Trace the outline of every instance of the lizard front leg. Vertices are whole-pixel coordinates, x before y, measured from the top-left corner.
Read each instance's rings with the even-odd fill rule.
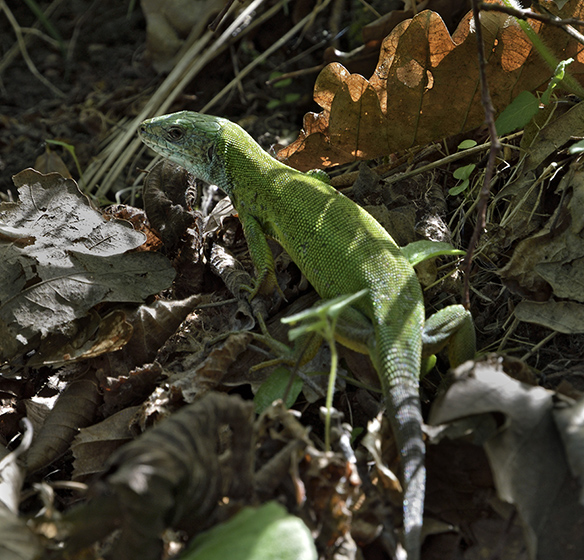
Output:
[[[239,217],[242,225],[252,261],[256,270],[256,277],[255,286],[251,287],[247,286],[243,288],[250,292],[249,298],[250,302],[257,294],[271,296],[275,289],[284,300],[284,295],[278,284],[274,269],[274,261],[272,252],[267,241],[266,235],[260,223],[251,215],[239,213]]]

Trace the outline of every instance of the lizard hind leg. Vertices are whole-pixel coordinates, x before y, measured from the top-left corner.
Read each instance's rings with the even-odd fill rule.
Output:
[[[474,358],[476,349],[475,331],[471,313],[461,305],[451,305],[436,312],[426,320],[423,333],[424,356],[437,353],[448,345],[448,355],[451,368],[455,367],[466,361]]]

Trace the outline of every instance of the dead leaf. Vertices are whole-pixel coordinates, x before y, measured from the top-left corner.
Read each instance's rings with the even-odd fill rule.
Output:
[[[521,147],[528,150],[528,155],[522,172],[526,173],[537,168],[551,155],[559,150],[569,141],[573,138],[584,134],[584,103],[579,102],[566,112],[550,122],[545,124],[542,128],[538,128],[537,135],[530,143],[522,141]]]
[[[119,350],[125,346],[132,337],[133,333],[133,328],[126,318],[126,314],[120,310],[115,310],[102,317],[94,310],[89,310],[87,316],[77,322],[78,328],[74,335],[70,333],[62,334],[58,333],[47,337],[41,341],[37,351],[28,362],[28,366],[35,367],[46,365],[60,366],[66,363],[72,363]]]
[[[315,84],[314,99],[324,109],[320,114],[308,113],[304,119],[304,128],[295,142],[278,153],[278,157],[298,169],[324,168],[360,159],[370,159],[467,131],[480,125],[485,120],[480,95],[476,42],[471,14],[467,14],[451,37],[439,14],[427,10],[400,24],[384,39],[377,68],[369,80],[349,72],[338,63],[329,64],[320,74]],[[494,107],[498,114],[523,90],[532,91],[543,86],[554,72],[544,64],[529,40],[512,17],[494,12],[482,12],[481,19],[488,62],[487,78]],[[530,19],[531,26],[561,60],[572,56],[576,61],[569,67],[572,74],[584,73],[584,47],[557,28]],[[573,0],[565,5],[561,15],[580,17],[584,8],[580,0]],[[555,12],[552,2],[545,2]]]
[[[14,241],[25,236],[32,241],[24,246],[4,240],[0,242],[0,333],[4,339],[0,352],[1,359],[9,359],[26,348],[31,349],[41,338],[53,333],[64,333],[72,339],[78,329],[74,322],[86,316],[91,308],[102,302],[141,302],[148,296],[169,286],[174,276],[174,270],[164,255],[148,252],[126,253],[144,243],[145,235],[135,231],[127,222],[118,220],[106,221],[100,213],[92,208],[88,199],[80,193],[75,182],[55,174],[43,175],[29,168],[14,177],[20,197],[19,204],[0,204],[0,222],[16,231]]]
[[[211,392],[196,403],[185,407],[136,439],[114,452],[105,466],[106,475],[96,486],[97,494],[93,501],[67,514],[72,536],[70,543],[73,548],[91,543],[101,536],[88,529],[93,523],[101,525],[106,534],[118,526],[122,531],[110,556],[115,560],[138,558],[146,560],[158,560],[161,556],[162,543],[160,538],[165,527],[176,527],[183,519],[190,530],[196,530],[217,510],[222,498],[240,499],[251,496],[253,468],[253,404],[236,397]],[[228,440],[230,453],[225,457],[220,456]],[[114,518],[111,514],[112,510],[118,512]]]
[[[49,144],[45,144],[45,152],[36,158],[34,165],[35,169],[44,174],[48,174],[54,172],[58,173],[66,178],[73,178],[68,168],[60,156],[55,151],[50,148]]]
[[[59,396],[54,407],[48,415],[26,456],[27,473],[32,473],[49,464],[68,450],[69,445],[80,428],[90,425],[93,421],[100,399],[95,372],[92,370],[79,379],[71,381]]]
[[[553,293],[557,298],[564,298],[579,302],[584,302],[584,292],[581,279],[584,271],[584,244],[581,233],[582,227],[584,187],[584,174],[579,161],[575,161],[570,171],[561,181],[557,191],[564,194],[563,205],[556,208],[554,213],[548,220],[544,227],[531,236],[518,243],[510,260],[499,273],[509,288],[536,301],[547,301]]]
[[[119,365],[123,360],[126,366],[126,371],[152,361],[161,347],[176,330],[185,319],[201,301],[201,295],[195,295],[181,300],[167,300],[159,299],[148,305],[144,304],[127,313],[128,320],[132,324],[133,334],[127,346],[118,353],[108,357]],[[120,374],[122,368],[118,365],[116,375]]]
[[[126,408],[110,416],[104,420],[92,426],[80,429],[71,446],[72,451],[75,458],[72,480],[83,480],[92,475],[102,473],[107,460],[112,454],[116,450],[122,445],[133,439],[133,435],[129,428],[132,419],[139,410],[139,406]]]
[[[580,333],[584,333],[584,305],[575,302],[565,301],[560,302],[552,301],[543,302],[525,301],[521,301],[516,306],[514,312],[515,316],[521,321],[538,324],[562,333],[573,334]]]
[[[196,191],[195,178],[187,170],[167,160],[163,160],[155,165],[145,179],[143,191],[144,207],[151,226],[159,233],[162,240],[168,248],[175,249],[188,228],[194,226],[196,214],[189,210],[186,197],[187,192]]]
[[[206,358],[194,368],[171,377],[167,382],[172,389],[180,391],[185,402],[192,403],[198,397],[221,385],[231,365],[239,359],[241,354],[247,349],[252,337],[250,333],[243,332],[229,335],[223,343],[213,348]]]
[[[170,71],[174,65],[175,56],[183,44],[186,37],[190,35],[194,41],[204,30],[212,15],[217,13],[220,9],[220,4],[213,0],[141,0],[141,6],[147,22],[147,42],[148,54],[153,60],[153,65],[158,72]]]
[[[534,299],[547,299],[551,291],[549,285],[535,272],[534,268],[541,258],[541,253],[550,249],[547,245],[550,241],[548,227],[543,227],[549,219],[550,210],[545,205],[546,195],[546,179],[552,175],[556,175],[558,170],[555,163],[546,167],[545,162],[559,149],[563,148],[574,137],[584,136],[584,103],[580,102],[572,106],[568,104],[548,105],[526,126],[521,143],[521,149],[526,155],[519,162],[515,180],[504,186],[494,197],[495,202],[504,202],[506,208],[503,217],[489,225],[485,238],[485,245],[496,260],[519,241],[532,236],[532,249],[526,252],[522,249],[517,256],[527,260],[521,271],[522,278],[509,278],[509,282],[516,283],[527,292],[538,296],[530,295]],[[580,180],[576,175],[581,165],[576,161],[572,166],[572,171],[561,181],[561,189],[566,189],[574,177],[573,197],[576,201],[584,190],[577,186]],[[570,214],[576,228],[581,221],[584,211],[577,209]],[[558,223],[553,228],[554,232],[561,229]],[[551,222],[562,217],[564,210]]]
[[[504,414],[505,421],[496,434],[485,441],[484,448],[489,458],[499,498],[515,505],[524,525],[525,537],[531,558],[544,559],[555,557],[566,559],[580,559],[584,544],[584,507],[578,503],[577,482],[571,477],[566,458],[566,454],[554,417],[554,394],[542,388],[530,386],[516,381],[504,374],[499,363],[492,361],[461,367],[454,372],[455,380],[444,395],[434,402],[429,423],[438,424],[457,421],[473,415]]]
[[[113,375],[117,373],[115,366],[109,371],[107,376],[104,370],[98,370],[98,377],[103,393],[103,403],[100,408],[100,414],[105,417],[112,415],[131,405],[142,401],[150,395],[156,387],[156,382],[164,376],[163,370],[158,362],[154,362],[131,370],[127,374],[121,373],[114,377]]]

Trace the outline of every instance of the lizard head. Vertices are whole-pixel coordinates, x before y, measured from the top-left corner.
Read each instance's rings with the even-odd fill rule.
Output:
[[[142,141],[149,147],[159,154],[185,168],[201,180],[223,187],[222,167],[216,155],[223,150],[223,128],[230,123],[225,119],[213,116],[187,111],[176,113],[156,117],[145,121],[140,125],[139,134]]]

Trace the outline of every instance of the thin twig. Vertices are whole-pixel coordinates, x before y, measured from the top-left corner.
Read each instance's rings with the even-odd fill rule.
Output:
[[[481,2],[478,7],[482,11],[493,11],[507,14],[525,21],[529,19],[540,21],[547,24],[560,27],[569,35],[580,43],[584,44],[584,35],[575,29],[573,26],[584,26],[584,21],[574,18],[560,18],[550,13],[545,14],[534,12],[528,9],[522,9],[496,4]]]
[[[412,177],[419,174],[427,172],[440,167],[444,167],[459,160],[479,153],[491,148],[491,142],[486,143],[451,154],[433,162],[424,165],[401,173],[396,173],[392,175],[393,169],[381,175],[382,178],[385,178],[384,184],[389,185]],[[514,138],[523,134],[523,131],[507,136],[508,140]]]
[[[504,6],[500,4],[496,4],[481,2],[479,5],[479,11],[495,11],[507,14],[523,20],[532,19],[540,21],[545,23],[562,27],[566,25],[573,25],[584,26],[584,21],[574,18],[567,18],[563,19],[551,14],[542,14],[526,9],[515,8]]]
[[[491,140],[491,146],[483,184],[480,191],[477,212],[477,222],[463,263],[464,277],[464,284],[463,303],[467,309],[470,307],[469,282],[473,254],[486,224],[486,211],[490,193],[490,186],[495,166],[497,156],[501,148],[495,125],[495,114],[486,79],[486,64],[483,39],[478,0],[472,0],[472,6],[477,42],[481,88],[481,99],[485,113],[485,117]]]

